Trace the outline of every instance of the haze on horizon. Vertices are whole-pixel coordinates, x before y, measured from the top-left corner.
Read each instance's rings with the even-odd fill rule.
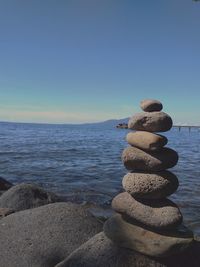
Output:
[[[200,124],[200,91],[199,87],[200,81],[200,15],[200,3],[189,0],[148,1],[91,0],[64,1],[15,0],[9,1],[3,0],[0,4],[0,57],[0,121],[40,122],[51,123],[77,123],[92,122],[129,117],[134,113],[140,111],[139,102],[145,98],[157,98],[164,104],[164,111],[171,115],[175,123],[186,124]]]

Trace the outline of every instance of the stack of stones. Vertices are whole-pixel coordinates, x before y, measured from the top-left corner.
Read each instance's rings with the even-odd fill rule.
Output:
[[[174,167],[178,161],[178,153],[170,148],[164,147],[168,142],[167,138],[153,132],[164,132],[170,130],[173,124],[171,117],[162,111],[162,103],[156,100],[145,100],[141,102],[142,112],[135,115],[129,120],[129,128],[136,131],[128,133],[126,140],[130,146],[125,149],[122,156],[123,163],[130,172],[124,176],[122,183],[125,192],[121,193],[114,198],[112,202],[112,208],[116,211],[116,215],[112,216],[104,225],[104,232],[108,238],[120,246],[128,248],[150,256],[158,257],[162,257],[181,252],[190,246],[193,242],[193,233],[182,224],[182,215],[177,205],[166,198],[174,193],[178,187],[179,183],[177,177],[167,169]]]

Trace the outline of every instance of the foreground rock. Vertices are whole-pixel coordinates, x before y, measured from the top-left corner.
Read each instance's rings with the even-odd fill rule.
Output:
[[[193,243],[193,233],[185,227],[183,231],[174,229],[167,232],[159,233],[144,229],[144,228],[133,224],[126,221],[118,214],[109,219],[104,225],[104,233],[114,242],[120,246],[135,250],[144,254],[155,257],[163,257],[174,254],[179,253],[184,250],[188,247]]]
[[[54,203],[37,208],[18,212],[10,215],[0,220],[0,249],[1,253],[0,260],[0,267],[7,267],[52,267],[61,261],[82,244],[88,240],[94,235],[102,230],[102,224],[100,223],[81,206],[70,203]]]
[[[101,232],[82,245],[81,247],[76,250],[65,260],[59,264],[54,267],[199,267],[200,257],[200,247],[199,243],[194,243],[191,248],[180,254],[166,258],[160,259],[153,259],[147,256],[145,256],[132,250],[120,247],[112,242]]]
[[[168,171],[163,171],[155,173],[154,173],[132,172],[125,175],[122,181],[123,189],[124,187],[125,191],[132,195],[132,196],[136,198],[151,199],[157,199],[164,198],[172,194],[177,190],[179,183],[177,177],[172,173]]]
[[[112,200],[112,207],[115,211],[119,213],[124,214],[143,225],[145,225],[154,229],[167,229],[175,227],[182,223],[182,216],[178,207],[171,201],[167,199],[146,201],[142,200],[138,201],[131,196],[131,195],[126,192],[119,194]]]
[[[127,134],[126,139],[129,144],[141,149],[149,151],[154,151],[159,150],[167,144],[168,140],[165,136],[160,135],[151,133],[149,132],[142,131],[139,131],[135,132],[131,132]]]
[[[162,110],[163,106],[161,102],[157,100],[151,99],[146,99],[140,102],[140,106],[142,110],[147,112],[160,111]]]
[[[128,170],[136,170],[154,172],[158,171],[162,171],[166,169],[174,167],[177,164],[178,160],[178,156],[177,152],[169,148],[163,148],[159,151],[152,152],[148,152],[148,153],[138,148],[129,146],[123,152],[122,156],[122,160],[125,166]]]
[[[14,186],[3,194],[0,198],[0,207],[5,208],[9,208],[13,210],[18,211],[37,207],[51,203],[58,202],[59,198],[54,194],[50,192],[46,192],[45,190],[38,186],[33,184],[29,184],[24,183]]]
[[[141,112],[143,113],[139,113],[135,114],[132,118],[131,117],[128,124],[128,128],[139,131],[158,132],[164,132],[170,130],[172,126],[172,121],[171,117],[167,114],[163,112]]]
[[[13,186],[12,183],[8,182],[8,181],[1,177],[0,178],[0,191],[4,191],[7,190]]]

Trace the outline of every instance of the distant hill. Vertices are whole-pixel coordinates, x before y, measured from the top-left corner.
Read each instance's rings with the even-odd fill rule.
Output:
[[[116,127],[118,124],[123,123],[128,123],[129,119],[130,118],[126,118],[122,119],[112,119],[101,122],[91,123],[86,123],[83,125],[96,125],[109,126]]]

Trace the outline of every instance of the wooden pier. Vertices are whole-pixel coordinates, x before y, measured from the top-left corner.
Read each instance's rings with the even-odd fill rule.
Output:
[[[191,129],[195,128],[196,129],[199,131],[200,130],[200,126],[192,125],[188,126],[190,125],[175,125],[172,127],[177,128],[178,128],[179,131],[181,131],[181,128],[188,128],[188,129],[190,133]]]

